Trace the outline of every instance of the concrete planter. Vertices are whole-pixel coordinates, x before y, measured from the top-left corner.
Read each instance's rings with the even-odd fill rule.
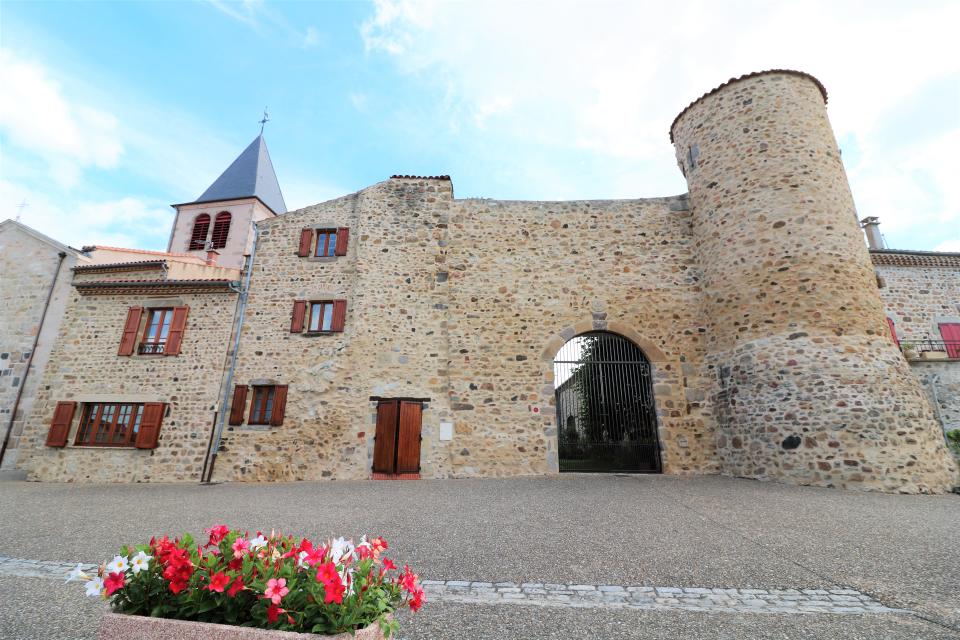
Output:
[[[379,624],[375,623],[353,633],[344,633],[333,635],[322,635],[281,631],[169,619],[108,613],[103,616],[98,636],[99,640],[127,640],[134,638],[141,640],[383,640],[384,636]]]
[[[925,351],[921,353],[921,359],[928,360],[944,360],[948,359],[948,355],[946,351]]]

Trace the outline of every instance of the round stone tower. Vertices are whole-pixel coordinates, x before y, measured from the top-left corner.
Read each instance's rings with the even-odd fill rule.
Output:
[[[708,362],[716,376],[715,411],[722,471],[732,475],[806,484],[911,493],[948,491],[957,481],[957,469],[918,381],[889,336],[870,258],[858,225],[849,185],[826,113],[826,90],[815,78],[802,72],[776,70],[746,75],[730,81],[698,99],[678,116],[670,129],[677,156],[688,183],[694,237],[703,273],[704,320],[708,338]]]

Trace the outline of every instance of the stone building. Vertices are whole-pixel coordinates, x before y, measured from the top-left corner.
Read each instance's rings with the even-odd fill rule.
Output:
[[[74,286],[42,387],[22,439],[20,466],[40,480],[283,480],[540,475],[596,467],[624,469],[606,458],[637,452],[634,469],[673,474],[723,474],[804,484],[911,493],[947,491],[957,483],[957,470],[921,377],[893,341],[888,322],[900,286],[865,245],[826,110],[826,91],[811,75],[771,70],[734,79],[696,100],[675,119],[670,132],[690,193],[671,197],[608,201],[537,202],[455,198],[450,177],[398,176],[333,201],[287,212],[262,137],[255,141],[204,195],[178,209],[168,251],[154,259],[74,269]],[[592,356],[594,394],[581,412],[589,422],[573,456],[560,448],[556,402],[557,353],[575,339],[609,344]],[[931,278],[928,316],[950,327],[957,310],[957,271],[939,267],[915,277]],[[179,354],[153,352],[151,327],[158,311],[170,312],[170,335],[178,334]],[[586,367],[585,347],[575,348],[573,366]],[[951,264],[960,256],[932,253]]]

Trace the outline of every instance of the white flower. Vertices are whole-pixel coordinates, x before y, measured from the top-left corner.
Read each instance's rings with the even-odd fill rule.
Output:
[[[76,567],[68,573],[67,577],[66,582],[69,582],[80,579],[81,580],[90,580],[90,576],[83,571],[82,567],[82,563],[78,563]]]
[[[301,551],[299,554],[298,559],[298,567],[302,567],[306,566],[304,562],[308,555],[309,554],[305,551]]]
[[[91,577],[85,586],[87,596],[100,596],[103,592],[103,579],[99,577]]]
[[[250,541],[250,547],[253,552],[267,545],[267,539],[261,534],[255,538]]]
[[[353,553],[355,547],[348,541],[341,537],[332,541],[330,553],[331,553],[331,559],[335,564],[339,563],[342,558]]]
[[[117,555],[112,561],[106,565],[106,571],[109,573],[124,573],[129,567],[127,558]]]
[[[154,557],[147,555],[145,552],[141,551],[131,559],[131,566],[134,574],[138,574],[140,571],[148,569],[150,560]]]

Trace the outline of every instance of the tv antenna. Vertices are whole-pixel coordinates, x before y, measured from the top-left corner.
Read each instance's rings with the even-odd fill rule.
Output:
[[[23,199],[21,203],[17,205],[18,212],[16,216],[15,221],[20,222],[21,217],[24,209],[29,206],[29,205],[26,199]]]
[[[261,124],[261,129],[260,134],[262,137],[263,133],[265,124],[269,121],[269,115],[268,117],[267,107],[265,107],[262,120],[258,122]]]

